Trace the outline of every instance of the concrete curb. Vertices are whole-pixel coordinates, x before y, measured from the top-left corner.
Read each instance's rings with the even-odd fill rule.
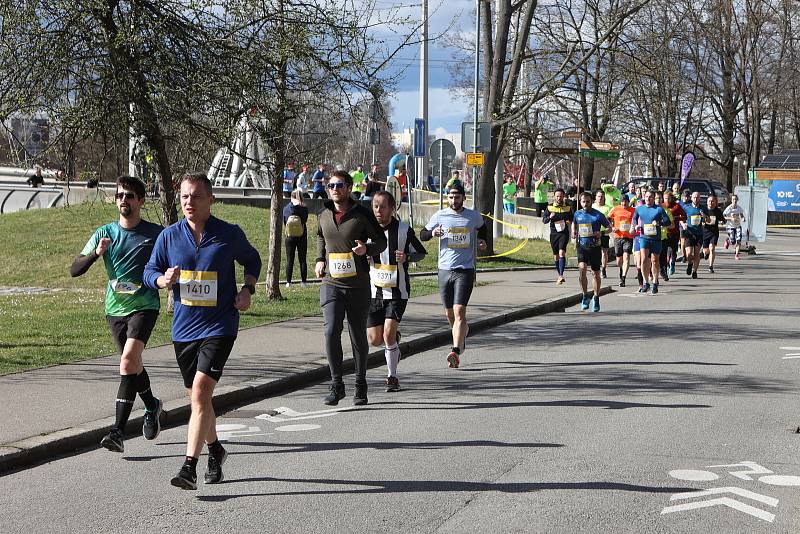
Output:
[[[100,440],[110,429],[114,422],[114,417],[108,417],[43,435],[34,436],[0,446],[0,473],[17,470],[78,452],[82,449],[97,447]],[[330,376],[327,364],[311,364],[303,365],[289,375],[278,379],[259,379],[218,387],[214,393],[214,407],[218,413],[233,407],[290,391],[327,380]],[[581,299],[581,292],[571,295],[550,299],[534,305],[496,314],[470,322],[470,335],[512,322],[535,316],[564,310],[579,303]],[[401,343],[400,348],[404,358],[450,343],[450,328],[440,328]],[[164,403],[161,426],[174,426],[186,423],[190,415],[190,403],[183,399],[177,399]],[[377,367],[386,363],[382,349],[369,353],[368,367]],[[136,410],[129,419],[129,429],[141,429],[144,411]],[[350,358],[343,362],[344,370],[349,372],[354,369],[354,360]],[[614,291],[610,286],[601,288],[601,296]],[[129,431],[128,436],[135,435]]]

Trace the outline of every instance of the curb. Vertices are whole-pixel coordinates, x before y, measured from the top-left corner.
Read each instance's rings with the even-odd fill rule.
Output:
[[[109,432],[115,417],[108,417],[47,434],[34,436],[12,443],[0,445],[0,473],[6,473],[79,452],[83,449],[96,447],[102,437]],[[329,376],[329,365],[309,363],[301,366],[289,375],[278,379],[257,379],[216,388],[213,400],[215,409],[219,414],[229,408],[281,394],[327,380]],[[534,305],[492,315],[469,323],[470,335],[502,325],[535,316],[564,310],[579,303],[582,296],[581,292],[571,295],[553,298]],[[400,343],[402,359],[450,343],[451,329],[443,327]],[[182,398],[163,403],[162,427],[179,425],[187,422],[191,412],[190,403]],[[385,364],[383,349],[369,353],[367,365],[371,368]],[[129,429],[140,429],[143,421],[144,410],[136,410],[129,419]],[[352,357],[343,361],[343,371],[354,371],[355,363]],[[601,288],[601,296],[614,291],[610,286]],[[125,437],[134,436],[135,432],[127,432]]]

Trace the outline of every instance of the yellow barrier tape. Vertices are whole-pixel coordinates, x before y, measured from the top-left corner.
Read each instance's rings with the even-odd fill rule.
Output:
[[[490,219],[498,222],[503,225],[522,230],[523,230],[527,228],[523,225],[516,224],[512,223],[508,223],[501,220],[497,219],[490,214],[490,213],[482,214]]]
[[[508,256],[517,252],[528,244],[528,238],[525,238],[521,243],[512,249],[508,251],[498,254],[490,256],[480,256],[476,258],[479,260],[484,260],[501,257]]]

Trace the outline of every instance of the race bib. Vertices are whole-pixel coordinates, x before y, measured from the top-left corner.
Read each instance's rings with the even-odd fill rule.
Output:
[[[709,218],[709,224],[711,225],[716,224],[716,216],[714,215],[710,215]]]
[[[448,231],[448,247],[454,249],[460,249],[469,248],[471,244],[470,239],[470,233],[469,228],[463,227],[451,227]]]
[[[372,282],[376,287],[387,288],[393,288],[398,286],[398,272],[397,265],[378,264],[371,267],[370,270],[370,277]]]
[[[580,238],[588,238],[593,236],[592,228],[592,224],[578,224],[578,231]]]
[[[218,283],[218,276],[217,272],[209,271],[195,271],[181,270],[179,282],[181,304],[188,306],[194,306],[213,307],[217,305]]]
[[[130,282],[124,282],[117,280],[111,280],[111,286],[113,291],[118,294],[133,294],[141,288],[141,284],[137,284]]]
[[[657,225],[654,223],[643,224],[644,235],[647,236],[657,236],[658,232]]]
[[[631,223],[627,221],[625,222],[621,222],[619,227],[619,231],[623,233],[630,233],[631,227]]]
[[[560,220],[558,221],[554,221],[554,227],[557,232],[562,232],[566,228],[566,224],[564,220]]]
[[[700,215],[691,215],[689,219],[690,219],[690,225],[693,226],[698,226],[700,225],[702,220],[702,216]]]
[[[346,253],[329,253],[328,265],[330,273],[333,278],[343,278],[355,276],[357,274],[354,256],[352,252]]]

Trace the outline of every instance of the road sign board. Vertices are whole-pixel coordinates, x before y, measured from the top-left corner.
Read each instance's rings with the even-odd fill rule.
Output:
[[[582,156],[594,159],[618,159],[621,154],[617,151],[591,150],[582,150],[580,153]]]
[[[485,154],[478,152],[476,153],[466,153],[466,162],[468,166],[480,166],[484,165],[485,161]]]
[[[620,147],[621,146],[608,142],[593,141],[587,142],[581,141],[580,146],[580,150],[591,150],[614,151],[619,151]]]
[[[571,130],[567,131],[562,131],[560,135],[561,135],[562,138],[573,139],[580,139],[583,135],[584,134],[580,131],[574,131]]]
[[[416,118],[414,124],[414,157],[426,157],[427,137],[427,127],[424,119]]]
[[[550,147],[545,147],[540,150],[542,154],[554,154],[569,155],[578,154],[578,149],[574,148]]]
[[[430,162],[433,169],[432,175],[437,181],[441,179],[447,179],[457,154],[455,145],[450,141],[446,139],[438,139],[431,144],[430,149]]]
[[[401,204],[402,200],[402,192],[401,185],[397,178],[393,176],[389,176],[386,181],[385,190],[390,193],[395,200],[396,205],[398,209]]]
[[[470,152],[489,152],[492,146],[491,133],[491,124],[488,122],[478,122],[477,142],[476,146],[473,146],[473,140],[475,136],[473,134],[474,126],[473,122],[462,122],[461,135],[461,151],[465,153]]]

